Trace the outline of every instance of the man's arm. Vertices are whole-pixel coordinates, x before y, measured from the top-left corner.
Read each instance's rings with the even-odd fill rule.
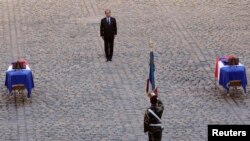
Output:
[[[114,17],[114,35],[117,35],[117,28],[116,19]]]
[[[144,117],[144,132],[147,132],[149,129],[149,117],[147,112],[146,110]]]
[[[103,38],[104,34],[104,27],[103,20],[101,20],[100,29],[100,36],[102,36]]]
[[[163,113],[164,109],[164,107],[163,102],[159,99],[157,101],[157,107],[160,113],[160,119]]]
[[[159,99],[157,99],[158,106],[163,107],[164,110],[163,102]]]

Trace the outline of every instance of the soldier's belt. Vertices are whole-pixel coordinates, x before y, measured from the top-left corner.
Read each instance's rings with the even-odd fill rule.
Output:
[[[149,126],[157,126],[162,127],[162,124],[149,124]]]

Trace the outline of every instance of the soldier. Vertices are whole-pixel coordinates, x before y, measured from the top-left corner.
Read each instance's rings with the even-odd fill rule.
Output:
[[[145,111],[144,120],[144,131],[145,133],[148,132],[149,141],[161,141],[163,128],[161,120],[161,118],[164,108],[162,101],[160,100],[159,99],[155,93],[151,93],[150,96],[151,107],[150,107]]]

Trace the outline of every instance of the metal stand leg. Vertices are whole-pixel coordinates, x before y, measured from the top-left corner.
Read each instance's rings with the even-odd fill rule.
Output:
[[[230,96],[230,92],[229,94],[230,90],[230,86],[228,90],[226,90],[226,95],[229,96]]]
[[[234,94],[237,94],[237,86],[235,86],[234,89]]]
[[[217,80],[215,78],[215,84],[214,82],[215,86],[215,91],[217,88]]]

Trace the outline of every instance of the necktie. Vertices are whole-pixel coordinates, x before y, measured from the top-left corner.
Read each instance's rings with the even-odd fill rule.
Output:
[[[110,24],[110,17],[107,18],[107,23]]]

